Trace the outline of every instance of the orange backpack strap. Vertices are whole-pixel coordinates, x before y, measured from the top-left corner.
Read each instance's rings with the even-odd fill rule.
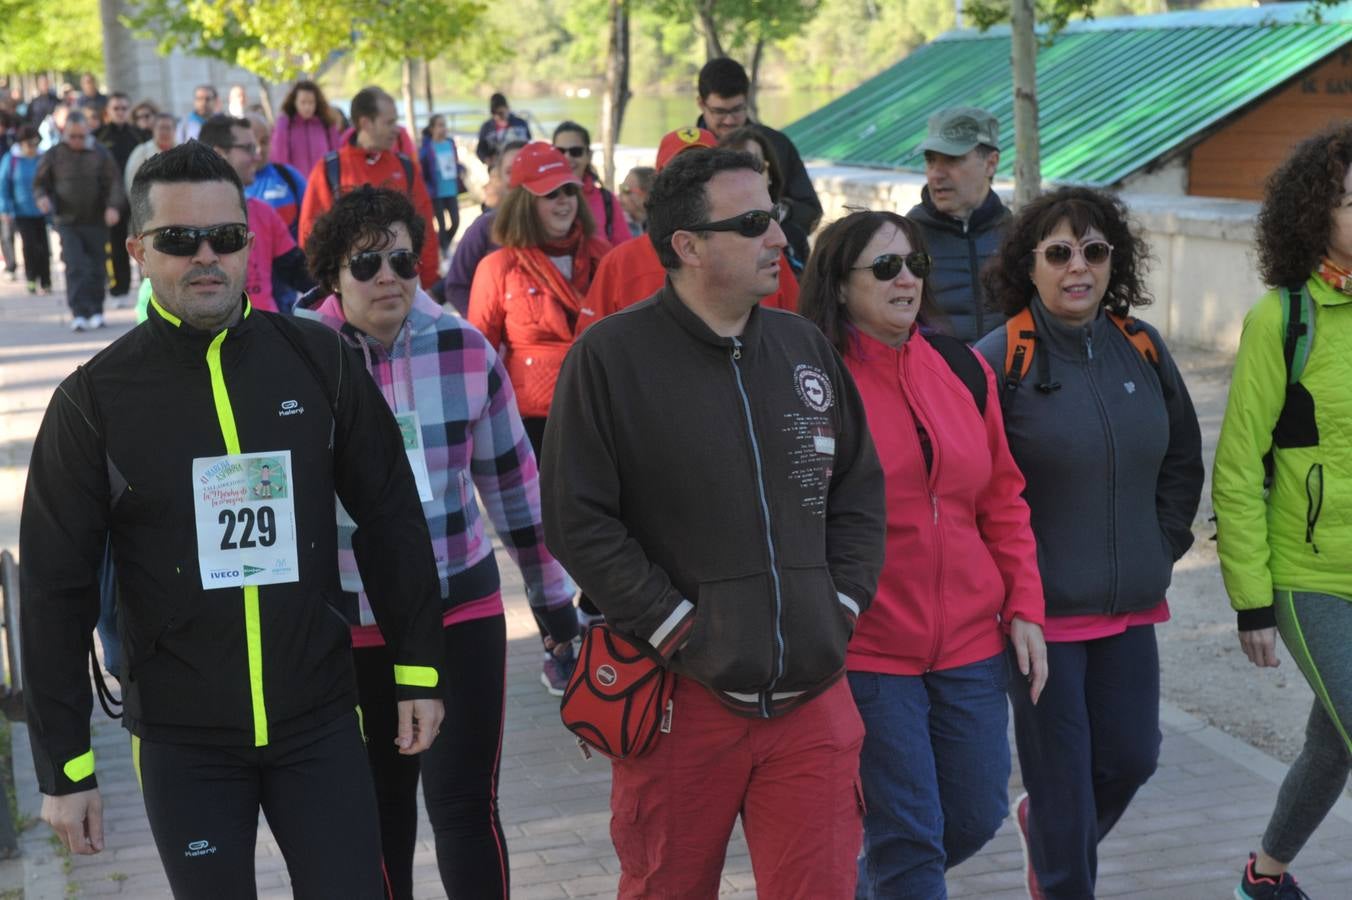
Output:
[[[1007,391],[1016,389],[1024,377],[1031,369],[1036,346],[1036,330],[1031,307],[1026,307],[1014,316],[1006,320],[1005,329],[1007,342],[1004,371],[1004,386]]]
[[[1157,368],[1160,361],[1158,350],[1149,334],[1134,317],[1122,316],[1109,312],[1108,317],[1144,359]]]

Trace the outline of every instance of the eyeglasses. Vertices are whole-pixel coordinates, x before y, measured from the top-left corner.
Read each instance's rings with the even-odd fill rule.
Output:
[[[904,265],[916,279],[925,279],[932,269],[932,259],[928,253],[921,251],[914,251],[905,255],[892,253],[880,255],[874,259],[870,265],[851,267],[852,271],[870,270],[877,281],[891,281],[898,277]]]
[[[1070,264],[1076,251],[1079,251],[1086,265],[1099,266],[1107,263],[1114,248],[1107,241],[1093,240],[1077,246],[1067,242],[1051,242],[1041,249],[1033,249],[1033,253],[1041,254],[1048,265],[1058,268],[1064,268]]]
[[[590,148],[583,146],[578,146],[562,147],[556,146],[553,148],[566,155],[575,158],[581,158],[590,152]]]
[[[417,277],[419,257],[410,249],[397,249],[389,251],[366,251],[353,255],[345,264],[354,279],[360,282],[368,282],[379,273],[384,261],[388,260],[391,270],[396,277],[405,280]]]
[[[258,150],[257,143],[232,143],[223,147],[226,150],[243,150],[251,156],[257,155]]]
[[[212,251],[221,255],[233,254],[245,248],[251,233],[245,223],[229,223],[204,228],[170,225],[142,232],[138,237],[143,239],[148,236],[154,236],[152,245],[158,252],[177,257],[189,257],[195,254],[203,241],[207,241]]]
[[[747,113],[747,104],[744,103],[728,108],[709,106],[704,107],[705,112],[709,117],[722,120],[732,118],[739,117]]]
[[[780,221],[783,209],[777,205],[774,210],[753,210],[728,219],[685,226],[672,230],[677,231],[708,232],[735,232],[746,238],[760,237],[766,233],[772,221]]]
[[[578,193],[578,185],[569,182],[542,196],[542,199],[551,201],[556,199],[561,195],[568,197],[575,197]]]

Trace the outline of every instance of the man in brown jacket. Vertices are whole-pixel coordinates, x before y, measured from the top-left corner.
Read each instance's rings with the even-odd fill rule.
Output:
[[[124,202],[124,189],[120,172],[111,154],[92,139],[85,113],[75,109],[69,113],[61,142],[46,153],[39,163],[34,184],[35,201],[45,214],[51,215],[60,238],[65,266],[68,304],[72,314],[71,330],[76,331],[103,327],[103,308],[106,280],[106,249],[110,229],[120,221],[119,210]]]

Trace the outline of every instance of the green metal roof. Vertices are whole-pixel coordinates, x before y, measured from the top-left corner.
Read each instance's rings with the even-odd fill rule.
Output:
[[[1352,41],[1352,2],[1323,9],[1321,24],[1312,21],[1311,4],[1295,3],[1250,8],[1105,19],[1073,23],[1037,56],[1042,175],[1049,182],[1111,185],[1182,145]],[[785,129],[804,157],[862,166],[923,170],[916,148],[925,135],[928,115],[941,108],[964,105],[986,108],[999,119],[1003,147],[999,175],[1011,176],[1014,162],[1010,34],[1007,26],[983,33],[967,29],[948,32],[887,70]]]

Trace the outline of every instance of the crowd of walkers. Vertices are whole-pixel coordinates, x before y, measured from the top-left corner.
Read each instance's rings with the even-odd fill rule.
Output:
[[[539,634],[542,685],[560,697],[578,675],[577,638],[605,623],[676,677],[669,715],[650,751],[612,761],[611,824],[623,897],[715,897],[730,831],[740,816],[762,897],[942,899],[947,871],[979,852],[1010,814],[1024,845],[1023,881],[1033,900],[1094,897],[1100,844],[1156,769],[1161,741],[1157,627],[1168,621],[1172,567],[1192,546],[1205,475],[1200,427],[1183,375],[1158,330],[1145,321],[1147,247],[1120,197],[1084,187],[1056,188],[1012,213],[991,186],[1001,158],[998,120],[978,107],[936,109],[921,145],[927,182],[912,210],[857,210],[819,229],[823,209],[790,138],[750,117],[745,69],[719,58],[699,73],[698,114],[612,190],[595,171],[588,128],[568,120],[541,141],[496,93],[474,151],[490,172],[480,215],[460,233],[465,171],[442,116],[432,116],[417,148],[380,87],[357,92],[345,121],[312,81],[294,85],[274,123],[245,109],[216,112],[216,90],[202,85],[182,120],[89,85],[70,103],[41,87],[0,166],[0,214],[22,242],[30,291],[50,290],[46,217],[60,233],[75,328],[102,325],[104,248],[114,247],[112,295],[142,271],[140,325],[69,377],[53,398],[35,445],[20,527],[26,700],[44,816],[73,853],[99,852],[104,831],[90,734],[89,635],[99,623],[124,701],[151,828],[176,897],[252,896],[257,811],[268,816],[298,897],[411,897],[420,782],[448,897],[508,897],[511,871],[497,803],[505,704],[506,628],[499,569],[485,517],[521,573]],[[1351,767],[1351,535],[1340,505],[1352,404],[1337,387],[1352,283],[1352,126],[1341,124],[1304,140],[1270,178],[1256,236],[1265,294],[1246,318],[1212,479],[1221,565],[1245,653],[1258,666],[1274,666],[1279,635],[1316,693],[1304,747],[1234,891],[1240,900],[1305,897],[1287,869],[1343,790]],[[1010,802],[1009,710],[1025,793]]]

